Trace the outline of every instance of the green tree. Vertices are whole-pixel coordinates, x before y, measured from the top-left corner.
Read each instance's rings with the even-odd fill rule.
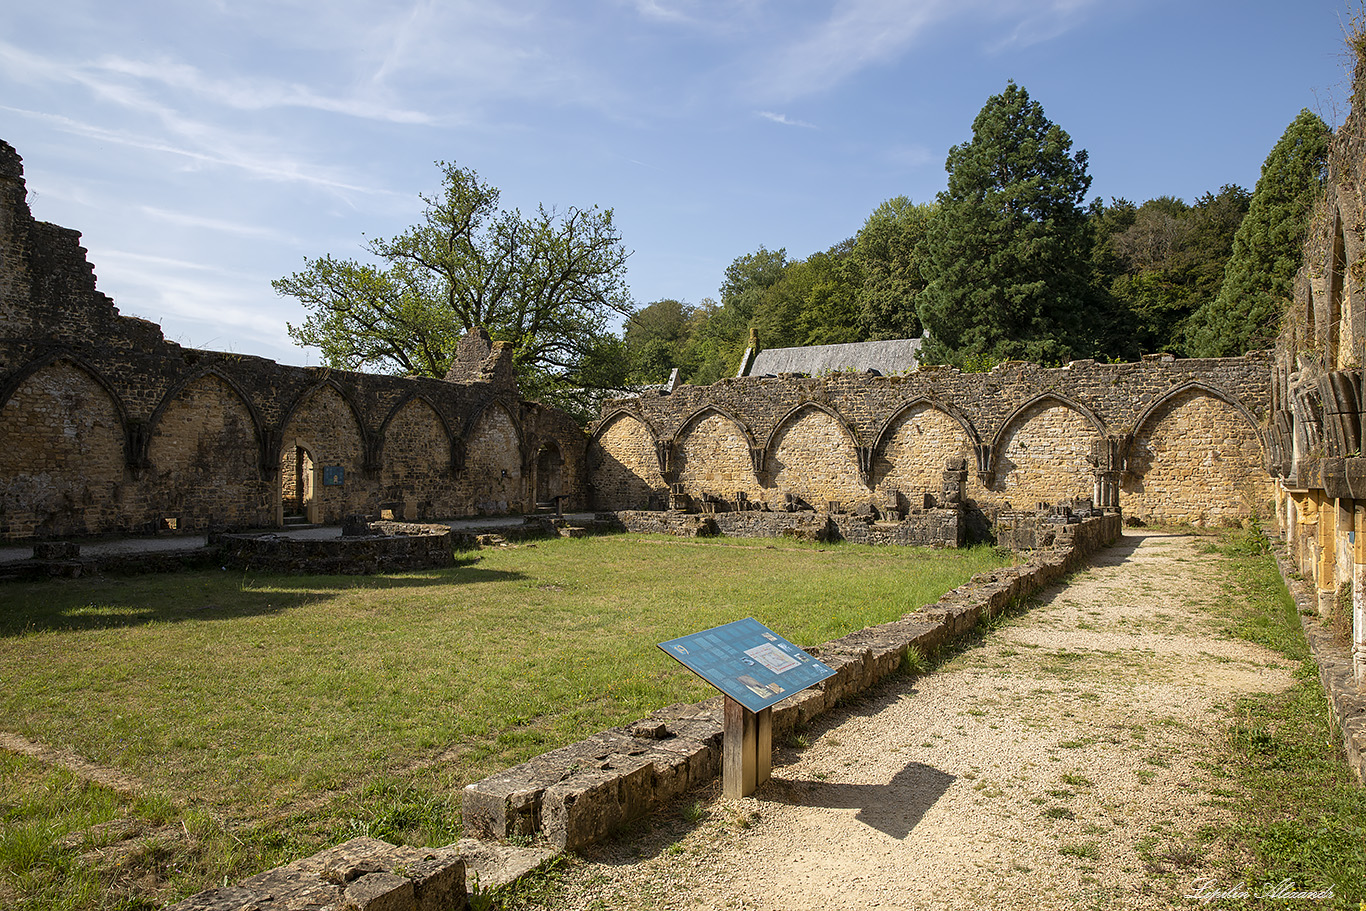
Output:
[[[859,297],[862,324],[868,339],[919,338],[923,329],[916,307],[918,295],[926,284],[920,270],[922,243],[937,206],[932,203],[915,204],[907,196],[898,196],[883,202],[870,214],[854,239],[852,258],[861,269],[863,282]]]
[[[443,378],[451,364],[459,338],[470,329],[483,326],[494,339],[511,343],[523,395],[572,407],[579,389],[606,376],[618,355],[608,324],[610,316],[632,312],[625,278],[626,252],[608,209],[569,209],[562,213],[540,206],[533,217],[498,208],[499,191],[465,168],[441,162],[442,191],[434,196],[421,195],[425,207],[420,222],[392,239],[372,239],[366,248],[375,262],[363,263],[326,256],[305,262],[305,270],[271,283],[278,293],[299,299],[309,313],[302,325],[288,325],[289,334],[300,344],[319,347],[328,366]]]
[[[1081,205],[1090,184],[1085,150],[1072,154],[1069,134],[1047,119],[1041,106],[1011,81],[1003,93],[990,98],[973,123],[973,140],[952,148],[947,159],[948,189],[938,195],[939,209],[927,228],[921,271],[928,283],[918,296],[917,311],[931,335],[922,352],[928,362],[964,363],[967,358],[1022,359],[1045,362],[1064,360],[1094,351],[1097,318],[1090,282],[1091,237],[1087,216]]]
[[[1218,296],[1197,310],[1186,327],[1189,353],[1198,356],[1234,356],[1273,345],[1281,319],[1291,299],[1294,278],[1301,261],[1310,212],[1323,183],[1332,133],[1320,117],[1305,109],[1292,122],[1265,160],[1246,215],[1236,232]]]
[[[1198,308],[1217,297],[1235,233],[1247,211],[1250,193],[1235,185],[1225,185],[1217,194],[1205,192],[1193,205],[1171,196],[1156,197],[1137,207],[1125,200],[1115,200],[1111,206],[1093,205],[1092,224],[1096,240],[1092,259],[1097,290],[1109,295],[1114,313],[1112,325],[1118,330],[1102,343],[1102,353],[1130,358],[1140,353],[1163,351],[1185,354],[1184,324]]]
[[[642,384],[665,382],[674,368],[682,367],[682,357],[693,328],[693,307],[674,299],[663,299],[649,304],[629,318],[624,327],[624,343],[631,377],[634,382]]]

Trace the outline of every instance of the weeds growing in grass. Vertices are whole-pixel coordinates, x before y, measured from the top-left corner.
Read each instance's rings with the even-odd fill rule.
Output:
[[[1286,690],[1243,699],[1235,706],[1226,730],[1217,767],[1223,775],[1220,800],[1233,812],[1234,821],[1213,831],[1225,859],[1221,883],[1225,889],[1240,885],[1253,896],[1288,879],[1301,891],[1332,891],[1334,898],[1315,906],[1355,911],[1366,897],[1366,795],[1345,763],[1340,733],[1332,723],[1314,660],[1310,656],[1292,599],[1282,586],[1270,549],[1250,545],[1247,532],[1234,532],[1218,546],[1229,558],[1227,571],[1234,587],[1222,610],[1232,617],[1230,633],[1270,647],[1295,663],[1294,684]],[[1250,909],[1265,907],[1262,899],[1233,900],[1225,906]]]

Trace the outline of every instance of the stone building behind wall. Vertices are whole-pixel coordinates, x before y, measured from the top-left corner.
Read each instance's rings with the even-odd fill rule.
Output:
[[[289,512],[316,522],[335,522],[350,513],[425,519],[525,511],[560,494],[572,508],[586,501],[583,434],[568,414],[519,399],[509,351],[477,331],[463,339],[455,365],[445,380],[399,378],[320,368],[289,367],[258,357],[191,349],[166,341],[157,325],[121,314],[98,290],[78,232],[34,220],[28,208],[21,159],[13,148],[0,142],[0,541],[59,536],[280,525]]]

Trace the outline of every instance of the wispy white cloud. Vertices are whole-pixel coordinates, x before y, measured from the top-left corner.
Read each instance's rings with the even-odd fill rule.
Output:
[[[46,121],[62,131],[114,144],[172,155],[194,164],[223,166],[243,170],[256,177],[272,180],[307,184],[334,192],[376,195],[392,195],[390,191],[375,188],[332,174],[312,163],[294,160],[286,156],[270,156],[235,150],[228,154],[217,154],[173,144],[163,139],[122,130],[110,129],[63,116],[4,106],[0,106],[0,110]]]
[[[1096,5],[1095,0],[1051,0],[1051,2],[1034,3],[1022,2],[1008,4],[1003,16],[1007,21],[1016,20],[1005,36],[987,45],[990,52],[999,52],[1012,47],[1025,47],[1050,41],[1070,31],[1082,22]]]
[[[783,114],[770,111],[757,111],[758,116],[776,123],[784,125],[812,129],[816,129],[815,124],[799,120],[792,119]]]
[[[633,8],[640,17],[648,21],[683,25],[710,30],[720,27],[733,27],[738,23],[755,21],[766,0],[621,0]]]
[[[770,57],[751,88],[761,96],[789,100],[830,88],[862,69],[891,59],[920,37],[927,29],[950,14],[956,7],[947,0],[840,0],[826,20],[806,30],[805,34],[787,44]]]
[[[192,93],[203,100],[240,110],[258,110],[293,107],[319,110],[364,119],[416,124],[431,124],[436,119],[426,113],[393,106],[381,100],[352,97],[328,97],[300,84],[257,78],[214,79],[191,65],[164,59],[152,62],[131,60],[123,57],[107,57],[90,68],[98,72],[131,77],[160,84],[177,91]]]
[[[143,205],[139,207],[139,211],[153,219],[182,227],[199,229],[241,237],[262,239],[284,244],[297,245],[301,242],[298,238],[269,227],[230,221]]]
[[[866,68],[891,63],[925,40],[931,30],[956,24],[971,25],[983,34],[986,52],[1049,41],[1076,27],[1098,5],[1095,0],[863,0],[836,0],[828,18],[811,25],[762,59],[761,72],[752,79],[749,88],[754,97],[777,100],[789,100],[832,89]]]

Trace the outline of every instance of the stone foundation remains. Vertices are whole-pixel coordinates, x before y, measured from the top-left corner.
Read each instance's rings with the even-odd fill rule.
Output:
[[[357,534],[344,534],[341,538],[311,539],[276,535],[218,534],[209,536],[209,545],[216,550],[218,562],[224,567],[245,570],[319,574],[371,574],[447,567],[454,564],[451,527],[440,524],[414,524],[386,521],[361,524]]]
[[[361,911],[463,911],[469,906],[463,857],[449,849],[423,849],[395,846],[371,837],[359,837],[282,867],[259,874],[237,884],[208,890],[169,907],[168,911],[301,911],[305,909],[329,909]]]

